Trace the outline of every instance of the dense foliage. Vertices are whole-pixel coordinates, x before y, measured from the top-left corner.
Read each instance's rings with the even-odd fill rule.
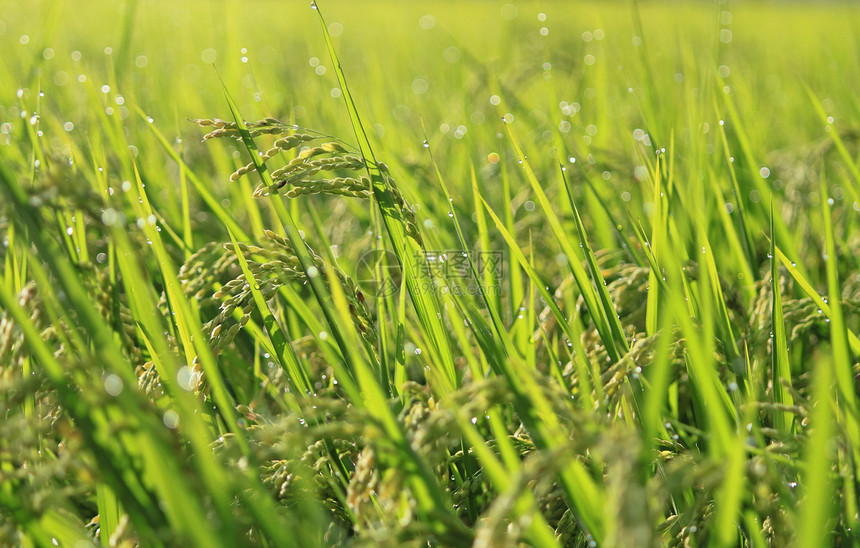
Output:
[[[856,380],[860,370],[860,132],[858,8],[848,5],[537,3],[530,2],[324,3],[317,9],[288,3],[131,1],[89,3],[87,10],[56,2],[7,2],[0,14],[0,425],[0,545],[51,546],[631,546],[805,546],[857,544],[860,419]]]

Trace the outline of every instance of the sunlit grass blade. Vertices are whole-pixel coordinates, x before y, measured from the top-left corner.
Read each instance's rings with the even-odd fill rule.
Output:
[[[183,172],[194,186],[195,190],[213,212],[221,223],[228,227],[239,239],[246,240],[249,238],[244,230],[238,225],[232,215],[229,214],[221,204],[211,193],[207,186],[188,166],[168,142],[161,132],[148,120],[146,115],[142,110],[138,110],[138,114],[142,119],[147,121],[147,125],[163,148],[172,158],[177,164],[183,166]]]
[[[351,352],[345,341],[345,336],[340,324],[334,319],[329,306],[326,290],[319,276],[311,275],[309,270],[313,265],[313,261],[300,234],[295,221],[285,206],[279,194],[273,194],[270,201],[281,220],[285,222],[283,227],[303,270],[308,278],[309,284],[325,318],[331,332],[338,346],[348,371],[353,371]],[[265,162],[257,155],[257,147],[246,126],[235,103],[224,84],[225,97],[241,136],[242,140],[263,183],[272,188],[274,184]]]
[[[182,344],[188,365],[199,360],[213,393],[215,401],[226,422],[227,429],[235,434],[238,442],[246,454],[249,450],[243,434],[236,427],[235,402],[226,388],[223,376],[218,369],[212,352],[206,343],[199,319],[193,312],[188,301],[180,289],[180,285],[160,235],[153,223],[147,221],[145,231],[152,244],[152,248],[159,261],[160,270],[163,277],[167,295],[172,310],[175,315],[175,322]],[[138,200],[131,200],[132,205],[137,209],[139,219],[152,219],[152,209],[139,174],[135,168],[135,176],[137,184]]]
[[[288,375],[293,388],[302,393],[312,392],[312,385],[307,376],[306,372],[299,364],[292,347],[287,340],[285,333],[270,310],[268,305],[260,291],[258,283],[249,269],[247,261],[234,236],[230,233],[233,249],[237,256],[239,264],[248,284],[258,311],[261,315],[268,335],[276,355]]]
[[[560,173],[575,221],[580,239],[580,245],[583,249],[588,267],[608,323],[613,342],[619,355],[623,355],[630,349],[614,304],[606,286],[607,285],[588,239],[585,227],[577,207],[574,201],[572,192],[563,168]]]
[[[424,255],[421,244],[407,234],[402,213],[396,206],[390,182],[384,175],[382,168],[375,156],[354,102],[329,32],[321,11],[314,1],[312,6],[318,14],[327,46],[342,92],[352,126],[370,178],[374,198],[381,211],[383,222],[403,272],[409,295],[424,329],[431,335],[431,351],[437,358],[436,362],[447,377],[446,388],[457,387],[458,381],[448,340],[442,320],[442,314],[435,296],[422,289],[429,280],[419,262]]]
[[[466,439],[477,456],[482,466],[498,490],[504,493],[511,486],[511,470],[507,470],[488,447],[478,431],[472,424],[468,417],[459,417],[459,425]],[[553,535],[551,530],[541,514],[531,493],[526,489],[520,496],[520,504],[515,505],[523,507],[521,511],[527,511],[530,516],[528,528],[528,533],[534,546],[549,547],[558,546],[558,543]]]
[[[442,531],[449,527],[458,532],[462,532],[461,527],[453,518],[447,496],[433,479],[432,474],[423,460],[410,446],[401,426],[387,404],[386,395],[377,377],[367,362],[359,356],[354,362],[358,393],[352,394],[354,403],[367,409],[378,421],[394,451],[392,459],[407,472],[409,484],[417,501],[418,511],[422,512],[428,523]],[[335,311],[342,322],[349,322],[349,305],[333,271],[327,268],[325,274],[328,278]],[[346,333],[350,346],[355,347],[360,344],[355,333],[351,331]]]
[[[490,293],[492,286],[486,284],[488,280],[491,284],[493,279],[486,279],[487,273],[479,271],[476,261],[470,252],[469,246],[465,239],[458,215],[452,208],[451,214],[461,253],[465,254],[465,258],[469,265],[473,281],[477,286],[478,292],[490,315],[494,330],[501,340],[506,353],[510,355],[522,356],[522,353],[517,351],[508,337],[504,335],[505,327],[499,310],[490,299]],[[452,199],[450,192],[443,176],[433,156],[429,141],[425,141],[431,156],[431,161],[435,169],[436,175],[445,198],[450,203]],[[473,195],[481,197],[477,186],[477,180],[473,177],[472,181],[473,189]]]
[[[732,192],[735,199],[735,207],[737,214],[740,236],[740,240],[747,264],[753,264],[755,258],[753,254],[754,247],[751,232],[753,229],[749,223],[745,197],[741,190],[730,149],[726,133],[724,121],[721,120],[719,127],[721,142],[732,186]],[[714,107],[718,117],[720,116],[719,109],[715,99]],[[730,110],[736,118],[737,114]],[[759,193],[761,191],[760,184],[759,186]],[[743,143],[746,141],[741,138]]]
[[[604,531],[603,517],[598,513],[599,503],[603,496],[601,490],[591,479],[582,467],[572,465],[561,472],[561,478],[567,494],[579,515],[588,526],[595,538],[602,538]],[[550,448],[559,443],[557,424],[544,425],[539,422],[533,422],[527,417],[534,416],[536,411],[524,406],[547,406],[534,384],[534,380],[528,374],[515,376],[508,372],[508,379],[520,377],[512,388],[522,384],[518,409],[539,446]],[[570,340],[576,338],[569,323],[522,251],[505,228],[503,222],[484,200],[484,206],[509,246],[510,253],[519,263],[545,301]],[[594,373],[593,385],[600,383],[599,375]],[[543,420],[549,417],[544,413]]]
[[[474,162],[470,166],[470,174],[475,214],[475,220],[478,231],[478,238],[480,245],[480,249],[482,253],[489,253],[492,251],[487,223],[480,197],[483,193],[476,174]],[[505,317],[502,312],[501,296],[499,291],[495,291],[490,294],[485,296],[488,302],[488,306],[495,309],[501,318]],[[496,274],[489,268],[483,272],[483,283],[485,288],[498,286],[499,280],[495,278]]]
[[[783,266],[789,273],[798,285],[805,296],[812,300],[821,311],[826,318],[832,318],[832,312],[830,304],[815,289],[808,279],[801,271],[796,262],[790,260],[778,246],[774,246],[775,257],[778,257]],[[847,330],[848,343],[852,353],[855,357],[860,356],[860,340],[853,331]]]
[[[723,227],[723,233],[727,239],[733,256],[740,269],[745,283],[742,284],[747,298],[752,298],[754,293],[754,286],[752,282],[755,278],[750,263],[751,252],[745,236],[746,230],[742,215],[742,211],[738,209],[739,228],[736,229],[727,207],[718,207],[726,202],[723,192],[718,183],[717,177],[713,170],[709,168],[707,179],[710,191],[715,195],[717,206],[717,214]],[[741,203],[735,190],[735,202]]]
[[[852,450],[855,476],[860,468],[860,410],[858,404],[856,385],[856,376],[853,366],[849,346],[845,315],[843,310],[842,295],[837,262],[837,252],[830,204],[828,199],[829,191],[824,171],[822,170],[820,184],[821,198],[821,212],[824,226],[826,271],[829,300],[831,304],[830,335],[833,351],[834,376],[838,387],[842,424]]]
[[[843,162],[844,167],[846,167],[851,175],[854,183],[848,186],[854,200],[860,199],[860,168],[856,159],[852,157],[843,139],[833,122],[833,117],[829,116],[824,110],[821,103],[807,83],[804,82],[803,85],[810,101],[818,114],[822,122],[824,122],[832,140]]]
[[[658,317],[660,312],[662,288],[659,281],[663,278],[662,267],[666,266],[661,263],[663,256],[668,253],[669,245],[667,241],[668,235],[668,202],[663,191],[663,181],[660,158],[658,155],[651,175],[654,187],[652,199],[653,200],[652,231],[648,248],[649,254],[653,254],[649,276],[649,291],[647,296],[646,313],[646,332],[650,335],[657,333]]]
[[[580,292],[586,304],[586,308],[597,328],[613,362],[618,361],[623,353],[626,343],[615,339],[607,316],[615,317],[615,313],[610,303],[609,310],[603,307],[595,289],[585,270],[580,263],[580,256],[575,251],[548,199],[514,135],[510,124],[506,124],[505,128],[517,153],[518,161],[522,166],[526,177],[547,219],[555,237],[567,257],[567,261]]]
[[[97,488],[97,499],[98,505],[99,525],[101,534],[102,546],[108,546],[110,537],[114,534],[123,513],[122,508],[110,486],[104,483],[100,483]]]
[[[805,444],[803,473],[801,479],[804,491],[804,498],[796,513],[799,522],[797,539],[798,545],[827,545],[832,532],[828,522],[834,514],[832,493],[833,481],[831,472],[833,463],[832,448],[832,438],[836,434],[832,384],[835,380],[832,371],[835,364],[822,360],[814,367],[814,390],[813,395],[815,404],[810,421],[812,431],[809,442]]]
[[[792,397],[789,389],[791,381],[791,371],[787,348],[787,340],[783,316],[782,298],[780,292],[778,261],[775,256],[775,237],[772,231],[771,242],[771,268],[772,314],[773,330],[771,338],[771,380],[773,387],[773,398],[776,403],[788,406],[792,405]],[[793,414],[786,412],[776,411],[774,418],[775,427],[781,431],[787,431],[792,428]],[[771,207],[771,215],[773,218],[773,211]],[[784,383],[789,383],[787,388]],[[773,229],[773,221],[770,228]]]

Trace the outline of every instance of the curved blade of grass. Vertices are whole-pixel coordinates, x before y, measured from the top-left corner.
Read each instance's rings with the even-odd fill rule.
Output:
[[[725,207],[718,206],[726,202],[725,198],[713,169],[709,166],[707,179],[709,183],[710,192],[713,194],[718,205],[716,209],[731,251],[741,269],[744,279],[749,282],[743,284],[744,291],[748,299],[753,299],[755,291],[755,287],[751,280],[755,280],[750,264],[751,251],[747,250],[748,245],[745,241],[745,223],[739,212],[739,220],[741,235],[740,237],[729,213]],[[735,201],[739,203],[739,199],[735,190]]]
[[[752,237],[750,233],[750,224],[748,220],[747,210],[740,187],[736,171],[733,162],[729,161],[731,154],[728,142],[724,122],[719,125],[720,136],[732,185],[732,191],[734,195],[739,222],[740,240],[747,264],[755,264],[755,258],[753,254],[754,247]],[[714,98],[714,108],[717,118],[721,117],[716,96]],[[720,188],[715,182],[712,186]],[[759,192],[762,192],[763,188],[758,188]]]
[[[465,254],[468,263],[474,280],[477,285],[482,299],[490,315],[495,332],[500,339],[506,353],[510,355],[521,356],[514,346],[509,336],[503,336],[505,328],[498,309],[490,301],[488,295],[488,288],[484,282],[483,277],[473,259],[463,233],[457,212],[452,208],[450,213],[453,220],[455,230],[460,246],[460,251]],[[452,198],[445,180],[437,164],[425,132],[425,145],[431,159],[438,180],[446,200],[451,204]],[[478,195],[477,182],[473,176],[473,194]]]
[[[742,503],[747,493],[745,486],[746,474],[745,467],[747,463],[743,438],[736,436],[725,450],[725,458],[724,479],[717,492],[714,529],[716,534],[716,546],[738,546],[739,529],[738,525]]]
[[[551,229],[557,241],[567,256],[569,265],[575,281],[584,300],[588,311],[613,362],[617,362],[623,354],[618,345],[608,321],[608,315],[615,317],[614,307],[608,310],[599,305],[600,300],[585,270],[580,263],[579,257],[566,234],[560,222],[520,146],[510,125],[506,123],[505,128],[514,147],[527,179],[549,223]],[[523,270],[530,270],[523,264]],[[539,285],[539,292],[545,286]]]
[[[165,151],[176,163],[182,167],[183,172],[195,187],[195,189],[204,202],[211,210],[219,221],[227,227],[241,240],[247,241],[249,238],[247,234],[224,208],[221,204],[210,192],[208,188],[178,154],[155,125],[149,122],[146,114],[138,107],[136,107],[139,117],[145,121],[147,126],[152,132]]]
[[[383,221],[404,275],[411,299],[422,326],[429,335],[434,355],[438,357],[439,365],[447,378],[447,388],[453,388],[458,384],[457,375],[441,310],[433,294],[428,295],[422,288],[429,279],[418,263],[419,258],[423,256],[421,245],[407,234],[402,216],[394,201],[393,195],[376,159],[348,86],[345,76],[323,16],[317,5],[313,2],[312,6],[317,12],[328,49],[357,140],[371,181],[374,198],[382,213]]]
[[[488,254],[491,250],[491,247],[486,219],[483,207],[480,200],[482,193],[476,173],[474,162],[470,162],[470,177],[472,185],[472,190],[476,222],[481,251]],[[499,316],[502,317],[502,311],[501,296],[498,291],[490,295],[485,295],[485,298],[488,302],[488,306],[494,307]],[[485,289],[490,287],[497,282],[491,269],[487,268],[483,274],[483,281]]]
[[[649,255],[653,253],[654,261],[649,273],[649,289],[646,306],[646,332],[650,335],[656,334],[658,327],[658,318],[662,289],[660,282],[663,276],[658,259],[666,253],[663,248],[668,245],[668,207],[662,189],[662,177],[660,156],[658,156],[655,163],[654,169],[651,173],[654,184],[653,198],[652,229],[650,243],[648,247]]]
[[[642,252],[632,245],[633,241],[625,232],[621,224],[616,219],[605,199],[599,193],[584,168],[581,162],[577,162],[580,171],[583,175],[587,186],[594,198],[598,203],[605,214],[612,224],[615,232],[633,261],[639,266],[646,266],[648,260],[642,256]],[[573,185],[568,184],[569,187]]]
[[[462,531],[462,527],[451,511],[451,505],[445,493],[434,479],[433,474],[424,459],[415,452],[387,402],[387,396],[375,373],[366,361],[358,357],[355,361],[355,375],[359,393],[355,395],[353,403],[366,409],[378,420],[394,450],[391,458],[394,459],[396,468],[404,471],[417,502],[417,511],[421,513],[430,525],[442,531],[447,527]],[[334,310],[341,322],[351,322],[348,302],[331,266],[324,269],[332,292]],[[362,344],[353,330],[346,333],[348,343],[353,347],[358,347]]]
[[[706,232],[703,226],[700,231],[704,240],[701,241],[706,268],[708,269],[709,291],[713,304],[717,311],[717,317],[719,321],[718,330],[721,336],[721,340],[725,343],[725,348],[729,354],[728,359],[732,361],[740,355],[734,330],[726,303],[726,299],[721,286],[715,259],[714,255],[714,251],[710,243],[706,238]]]
[[[773,327],[771,357],[771,369],[774,403],[790,406],[794,403],[790,390],[791,380],[791,371],[787,348],[787,341],[780,290],[778,262],[775,256],[775,237],[773,233],[773,204],[771,204],[771,274],[772,306],[771,311]],[[774,424],[777,429],[782,432],[788,432],[792,429],[793,413],[785,411],[775,411]]]
[[[569,339],[573,340],[575,336],[567,319],[541,279],[528,260],[513,237],[507,230],[502,221],[490,206],[484,197],[480,196],[483,204],[496,226],[508,245],[512,258],[516,259],[543,298],[556,320],[562,328]]]
[[[813,301],[826,317],[832,319],[832,310],[829,304],[818,293],[813,286],[799,269],[796,263],[790,260],[778,246],[773,246],[775,257],[778,257],[783,266],[789,273],[798,285],[804,294]],[[848,341],[851,351],[855,357],[860,356],[860,340],[850,329],[847,332]]]
[[[100,482],[97,487],[97,503],[99,519],[100,537],[102,546],[109,546],[109,540],[116,529],[123,512],[122,508],[112,488],[104,482]]]
[[[830,329],[833,352],[834,375],[837,383],[845,429],[853,455],[854,472],[856,475],[860,462],[860,411],[858,405],[855,381],[848,341],[848,332],[843,310],[841,288],[838,277],[837,252],[830,206],[828,199],[829,194],[823,167],[820,184],[822,216],[825,233],[825,256],[829,299],[832,311]]]
[[[562,328],[568,340],[573,344],[576,356],[572,358],[580,373],[587,369],[590,380],[581,375],[585,380],[586,386],[593,386],[597,392],[598,400],[602,400],[602,384],[599,371],[595,365],[587,362],[587,355],[581,345],[580,335],[573,326],[573,322],[568,321],[549,291],[547,286],[542,283],[531,263],[526,257],[503,222],[492,209],[482,195],[477,194],[492,219],[508,245],[510,254],[513,260],[522,267],[549,308],[558,323]],[[504,345],[513,346],[506,331],[502,330],[496,332],[502,339]],[[480,341],[482,333],[476,329],[475,333]],[[584,396],[586,400],[592,397],[589,389],[589,394]],[[474,319],[476,327],[479,324]],[[517,354],[507,354],[513,356]]]
[[[336,342],[349,375],[354,375],[354,368],[351,347],[346,344],[346,339],[342,326],[351,324],[341,324],[336,321],[331,311],[326,289],[318,275],[309,274],[310,270],[314,263],[299,232],[296,222],[286,207],[280,195],[273,193],[270,201],[281,220],[286,221],[283,227],[300,263],[302,270],[307,276],[312,292],[320,307],[330,331]],[[222,85],[226,100],[239,130],[242,140],[248,151],[258,174],[265,185],[272,187],[274,183],[266,165],[257,153],[257,147],[237,107],[223,80]]]
[[[501,150],[500,170],[503,196],[502,213],[506,228],[511,235],[516,235],[516,228],[512,198],[511,183],[506,150]],[[507,277],[508,281],[507,285],[509,298],[509,310],[511,321],[518,315],[518,309],[523,299],[524,276],[518,262],[509,259]]]
[[[815,94],[806,82],[802,82],[808,96],[821,120],[830,128],[829,135],[833,142],[843,161],[843,165],[847,167],[853,178],[853,184],[849,185],[850,191],[854,199],[858,201],[858,187],[860,187],[860,170],[856,160],[847,149],[843,140],[839,133],[833,125],[827,114]]]
[[[276,353],[294,389],[303,394],[312,392],[312,384],[308,378],[306,372],[300,365],[291,345],[286,340],[285,333],[270,310],[268,304],[260,291],[258,283],[249,269],[247,261],[231,231],[229,235],[233,243],[240,267],[248,284],[258,311],[262,316],[264,325]]]
[[[245,454],[249,454],[250,450],[243,434],[236,427],[235,402],[228,391],[223,377],[215,362],[215,358],[206,342],[198,316],[193,313],[188,300],[182,292],[174,267],[161,238],[161,232],[152,224],[146,223],[143,230],[152,243],[152,248],[157,260],[164,280],[165,290],[172,310],[175,314],[175,323],[185,351],[187,363],[191,364],[196,356],[199,360],[205,372],[220,413],[224,416],[228,428],[236,437],[237,441]],[[147,219],[154,214],[136,165],[134,171],[138,192],[138,200],[130,199],[131,205],[137,210],[138,218]]]
[[[607,286],[587,237],[587,233],[578,209],[573,199],[573,194],[561,164],[559,163],[560,173],[571,208],[580,238],[580,245],[584,250],[587,263],[603,309],[608,321],[613,343],[619,356],[625,354],[629,349],[615,306],[609,294]]]
[[[832,533],[830,522],[833,515],[832,463],[831,448],[836,429],[836,418],[833,413],[834,401],[832,386],[834,379],[832,371],[835,365],[827,360],[818,360],[814,368],[813,397],[814,404],[810,403],[812,411],[810,422],[812,432],[809,440],[804,445],[804,472],[801,478],[804,488],[805,496],[796,513],[798,521],[797,546],[827,546]]]
[[[771,190],[765,183],[757,168],[759,164],[755,159],[745,126],[746,119],[740,115],[731,95],[719,93],[718,95],[723,97],[731,127],[740,147],[748,170],[747,181],[751,182],[762,197],[770,194]],[[793,252],[797,250],[794,238],[790,231],[781,218],[777,217],[773,223],[773,228],[778,238],[787,248]],[[731,154],[726,137],[726,130],[725,125],[720,125],[725,155],[725,159],[731,174],[735,174],[733,164],[729,160]],[[739,206],[742,198],[739,187],[735,187]],[[743,220],[755,222],[756,216],[746,215]],[[752,241],[751,234],[748,238],[747,245],[751,246]],[[754,258],[750,255],[750,264],[755,264]],[[752,225],[748,230],[752,232]],[[763,217],[765,212],[761,212]]]
[[[517,409],[539,448],[546,448],[558,447],[562,443],[557,425],[552,419],[554,416],[535,381],[529,374],[517,374],[520,368],[516,367],[506,376],[518,379],[512,387],[523,386],[522,393],[518,393],[516,399],[519,403]],[[588,527],[595,539],[600,539],[605,535],[603,517],[599,514],[604,496],[601,490],[579,463],[572,463],[561,472],[562,483],[572,507]],[[549,307],[551,311],[569,339],[574,340],[575,336],[569,323],[522,251],[505,228],[503,223],[482,196],[485,208],[508,244],[512,256],[517,260]],[[595,386],[601,382],[598,374],[594,372],[592,382]],[[509,371],[510,365],[496,365],[503,371]],[[529,418],[537,416],[537,421]]]
[[[458,416],[458,424],[461,431],[475,453],[484,471],[499,492],[504,493],[511,485],[511,476],[517,471],[506,469],[487,445],[478,430],[471,422],[470,417]],[[515,506],[523,508],[518,512],[514,511],[510,517],[514,519],[520,513],[528,512],[530,518],[527,533],[533,545],[541,547],[553,547],[559,545],[551,529],[540,512],[531,491],[526,490],[519,497],[519,501]]]

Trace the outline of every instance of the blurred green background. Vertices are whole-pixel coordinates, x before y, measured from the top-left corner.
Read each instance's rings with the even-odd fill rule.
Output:
[[[858,7],[848,4],[768,3],[643,3],[634,11],[627,3],[471,2],[332,2],[321,4],[355,98],[381,157],[414,180],[424,162],[422,118],[444,172],[456,183],[467,178],[470,160],[486,168],[488,153],[500,151],[500,118],[510,112],[539,166],[551,165],[558,154],[593,159],[597,176],[608,170],[612,177],[601,191],[617,198],[627,191],[636,203],[634,130],[641,128],[656,147],[666,146],[674,135],[680,166],[695,175],[700,145],[707,157],[720,147],[715,127],[721,87],[729,92],[744,122],[753,158],[764,167],[770,152],[824,137],[824,127],[803,86],[808,85],[841,128],[858,118]],[[218,80],[220,74],[247,120],[272,116],[344,137],[352,133],[315,13],[306,2],[138,2],[65,2],[5,2],[0,21],[0,122],[4,123],[0,144],[8,146],[21,137],[34,110],[43,116],[39,127],[54,151],[82,158],[110,132],[125,139],[137,152],[151,150],[153,135],[142,131],[137,107],[147,114],[167,137],[185,137],[184,152],[192,166],[211,161],[223,172],[225,160],[195,143],[200,132],[186,118],[229,116]],[[144,169],[169,178],[159,154],[147,154],[139,159]],[[215,194],[230,198],[223,178],[210,171]],[[404,188],[413,199],[426,180],[403,181]],[[161,199],[176,200],[175,186],[165,181]],[[6,155],[26,163],[18,148],[11,146]],[[236,150],[223,150],[228,164]]]

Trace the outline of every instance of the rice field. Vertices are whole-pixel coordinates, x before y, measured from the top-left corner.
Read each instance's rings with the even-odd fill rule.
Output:
[[[145,0],[66,2],[6,0],[0,13],[0,536],[0,546],[448,547],[847,546],[858,545],[860,319],[860,7],[850,3],[427,1],[220,2]]]

